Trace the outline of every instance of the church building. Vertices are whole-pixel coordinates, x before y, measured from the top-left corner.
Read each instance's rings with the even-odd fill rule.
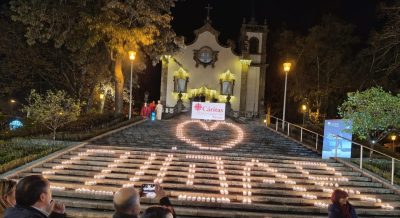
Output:
[[[266,23],[262,25],[257,24],[253,17],[250,22],[243,22],[240,32],[240,37],[236,43],[229,40],[226,45],[218,41],[219,32],[213,28],[209,15],[209,11],[212,7],[207,6],[208,13],[205,25],[195,31],[195,40],[190,44],[186,44],[185,48],[181,50],[176,55],[165,55],[162,59],[162,64],[160,98],[161,102],[168,107],[172,107],[176,106],[178,101],[182,102],[185,108],[191,108],[192,101],[219,102],[229,102],[232,111],[239,111],[243,114],[253,114],[264,113],[264,99],[266,75],[266,46],[268,30]],[[237,43],[241,49],[236,50]]]

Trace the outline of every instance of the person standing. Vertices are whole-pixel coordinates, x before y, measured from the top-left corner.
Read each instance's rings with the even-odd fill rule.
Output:
[[[149,108],[150,106],[151,113],[155,111],[156,106],[155,101],[153,101],[151,102]]]
[[[160,100],[159,100],[155,110],[156,110],[156,118],[157,120],[161,120],[162,118],[163,109],[163,105],[162,105]]]
[[[151,111],[149,105],[148,107],[147,103],[144,103],[143,107],[142,107],[140,115],[144,118],[149,118],[150,116]]]
[[[4,213],[4,211],[8,208],[13,207],[16,203],[15,197],[16,181],[12,180],[4,179],[0,179],[0,217],[3,217]]]
[[[357,216],[356,212],[354,208],[348,201],[349,196],[347,192],[343,191],[344,190],[336,189],[332,194],[331,199],[332,203],[333,204],[329,205],[328,212],[328,217],[331,218],[357,218]]]

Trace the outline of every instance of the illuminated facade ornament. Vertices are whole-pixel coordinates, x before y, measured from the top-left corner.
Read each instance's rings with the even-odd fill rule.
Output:
[[[252,61],[253,60],[245,59],[241,59],[240,62],[241,64],[246,66],[250,66],[250,65]]]
[[[187,84],[189,81],[189,75],[183,68],[179,68],[174,74],[174,92],[179,93],[186,93],[187,91]]]
[[[219,80],[220,78],[220,94],[223,95],[228,95],[233,96],[234,94],[235,77],[230,71],[231,70],[227,70],[225,73],[221,74]]]
[[[214,51],[211,47],[207,46],[204,46],[199,49],[197,49],[193,50],[194,56],[195,57],[193,57],[196,62],[196,65],[194,66],[198,67],[201,63],[205,69],[208,65],[210,65],[214,68],[215,67],[215,63],[218,59],[218,55],[219,51]]]

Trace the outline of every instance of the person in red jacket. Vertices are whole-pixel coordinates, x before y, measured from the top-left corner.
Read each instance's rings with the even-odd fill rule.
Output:
[[[140,115],[144,118],[149,118],[151,113],[151,109],[150,108],[147,104],[148,103],[144,103],[144,106],[142,107]]]
[[[155,101],[152,101],[149,106],[151,111],[151,113],[155,111],[156,106]]]

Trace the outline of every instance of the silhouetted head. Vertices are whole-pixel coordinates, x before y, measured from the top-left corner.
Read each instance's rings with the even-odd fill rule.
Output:
[[[114,206],[116,211],[120,213],[132,215],[139,215],[140,213],[140,195],[134,188],[130,187],[128,188],[122,188],[118,191],[115,194],[113,200]]]

